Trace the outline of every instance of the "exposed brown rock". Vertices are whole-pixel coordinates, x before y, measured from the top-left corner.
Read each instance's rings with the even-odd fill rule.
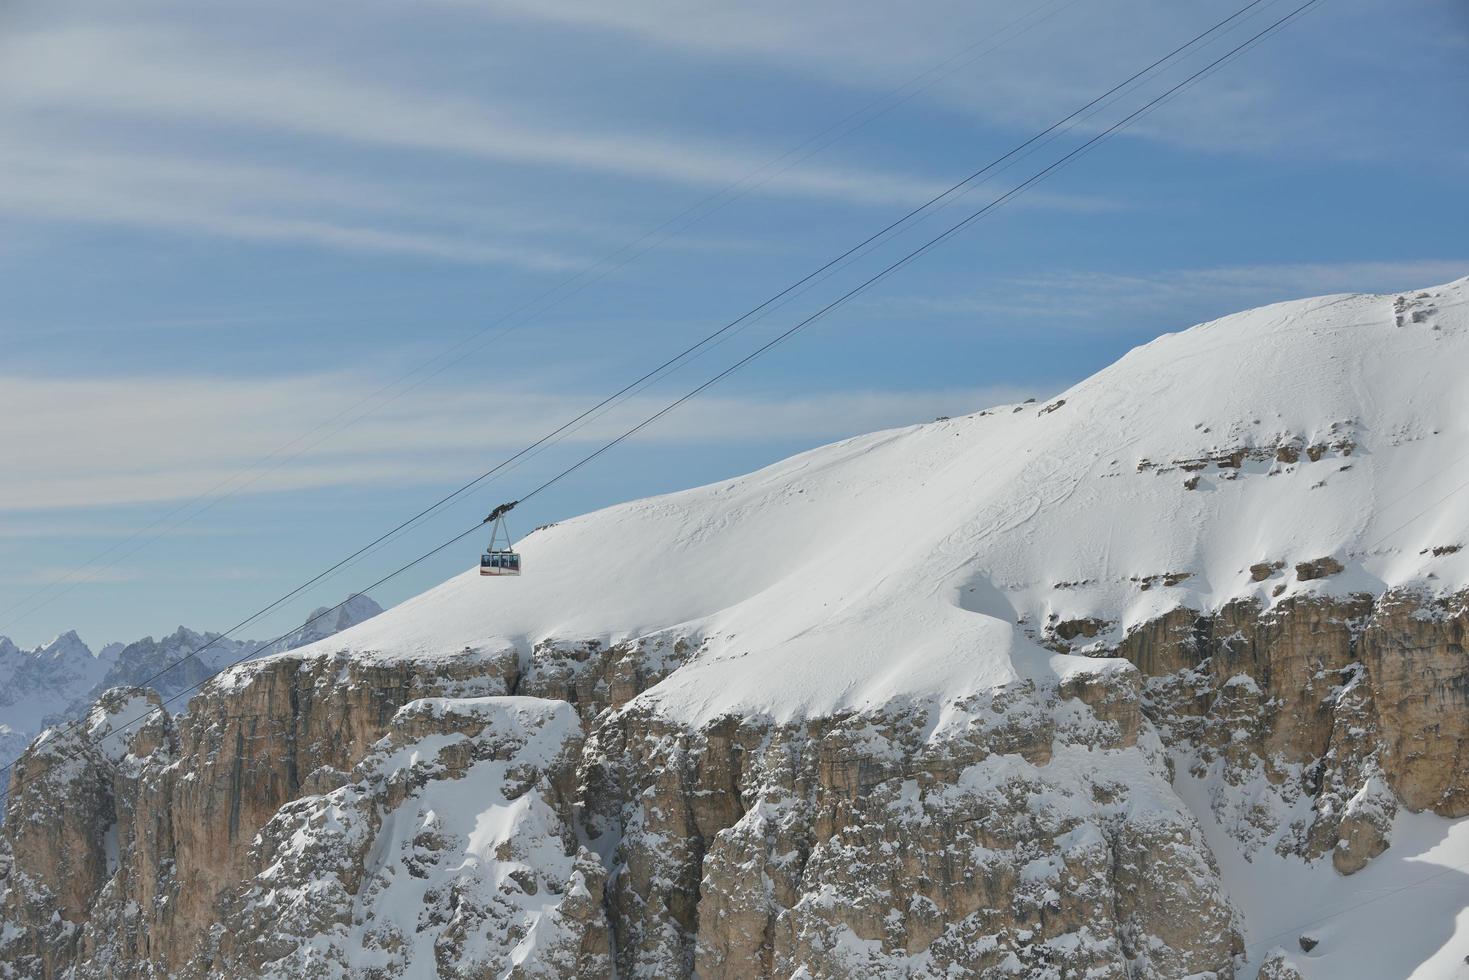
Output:
[[[1124,978],[1124,958],[1135,959],[1139,976],[1171,976],[1212,969],[1226,972],[1234,939],[1227,912],[1196,884],[1216,874],[1186,829],[1180,838],[1120,825],[1115,837],[1101,827],[1094,844],[1055,851],[1057,840],[1087,837],[1069,808],[1082,802],[1099,816],[1128,795],[1128,786],[1109,780],[1074,789],[1047,777],[1054,747],[1079,739],[1120,750],[1134,745],[1140,721],[1134,675],[1096,675],[1054,695],[1093,706],[1083,729],[1058,728],[1050,711],[1012,715],[1038,693],[1026,688],[973,705],[981,723],[960,739],[924,748],[909,720],[876,728],[868,718],[780,729],[773,737],[745,727],[735,738],[749,743],[739,797],[749,802],[743,814],[705,843],[695,960],[698,976],[720,977],[883,975],[898,970],[904,957],[921,953],[933,959],[933,970],[983,975],[1006,961]],[[1056,810],[1014,808],[1009,800],[1056,794]],[[657,973],[666,961],[637,959],[626,968]],[[856,959],[844,934],[875,945]],[[1054,878],[1021,873],[1050,860]],[[1167,937],[1143,949],[1132,937]],[[1185,922],[1179,909],[1202,918]],[[1076,943],[1062,937],[1093,936]],[[647,804],[661,809],[661,795]]]
[[[134,688],[119,688],[106,692],[83,721],[45,733],[15,764],[7,797],[6,846],[11,861],[0,917],[18,928],[0,942],[0,965],[14,964],[23,976],[58,977],[80,952],[85,953],[84,931],[91,923],[99,894],[115,879],[111,856],[128,844],[134,828],[128,819],[133,799],[132,775],[143,758],[157,754],[166,758],[172,727],[157,694]],[[136,733],[110,734],[120,723],[147,720]]]
[[[1339,573],[1344,570],[1344,566],[1332,556],[1326,556],[1315,560],[1297,563],[1295,569],[1298,580],[1303,581],[1309,581],[1331,576]]]
[[[1263,581],[1269,578],[1278,571],[1284,567],[1284,562],[1280,561],[1272,561],[1270,562],[1261,562],[1250,566],[1251,580],[1257,582]]]
[[[1139,801],[1167,800],[1170,771],[1156,737],[1230,784],[1258,778],[1284,801],[1310,800],[1306,824],[1278,827],[1269,812],[1219,793],[1215,814],[1247,853],[1270,846],[1355,872],[1388,847],[1397,805],[1458,817],[1469,812],[1469,674],[1466,599],[1402,595],[1288,598],[1270,608],[1243,600],[1206,615],[1180,607],[1127,633],[1115,652],[1137,666],[1099,665],[1048,690],[1029,680],[941,707],[854,714],[778,726],[754,717],[683,727],[634,697],[693,654],[690,642],[668,633],[625,644],[545,643],[522,664],[513,653],[411,663],[279,657],[208,689],[178,724],[161,714],[130,738],[126,751],[63,769],[43,742],[18,766],[35,778],[16,794],[4,832],[15,866],[0,873],[4,920],[19,925],[0,957],[46,979],[75,964],[77,978],[257,976],[266,962],[294,962],[303,936],[362,935],[398,964],[408,934],[353,918],[387,875],[434,876],[460,843],[429,824],[389,842],[383,816],[413,805],[424,785],[461,779],[476,766],[505,764],[495,792],[540,808],[559,849],[555,874],[523,859],[530,839],[509,835],[496,848],[498,893],[448,887],[425,895],[421,927],[434,933],[440,971],[464,969],[466,956],[497,975],[505,965],[473,944],[489,930],[511,942],[524,922],[495,897],[554,896],[556,932],[543,961],[516,976],[621,976],[739,977],[883,975],[920,953],[934,970],[981,975],[1003,963],[1118,979],[1230,973],[1239,942],[1208,848],[1183,804],[1139,822],[1128,815]],[[580,717],[579,733],[553,761],[515,763],[527,735],[492,731],[481,714],[433,698],[529,693]],[[1049,632],[1064,641],[1102,637],[1111,624],[1094,618],[1056,623]],[[1265,976],[1293,975],[1284,956],[1267,960]],[[98,840],[118,839],[116,869]],[[295,879],[321,883],[309,894],[290,890]]]
[[[1338,871],[1354,873],[1387,847],[1392,817],[1399,800],[1411,809],[1430,809],[1448,818],[1469,814],[1469,655],[1464,652],[1469,619],[1464,596],[1433,600],[1411,593],[1395,593],[1375,602],[1371,597],[1287,599],[1266,612],[1251,602],[1235,602],[1211,616],[1180,609],[1130,632],[1116,651],[1137,665],[1147,678],[1143,708],[1169,743],[1190,745],[1204,761],[1224,759],[1226,777],[1242,779],[1257,769],[1273,781],[1288,800],[1303,792],[1313,797],[1316,817],[1288,846],[1309,858],[1330,853]],[[1242,813],[1240,831],[1264,839],[1287,830]]]
[[[1146,591],[1158,585],[1165,587],[1173,587],[1178,585],[1192,577],[1192,572],[1169,572],[1143,576],[1132,576],[1129,580],[1140,585],[1141,590]]]
[[[1389,844],[1388,835],[1390,825],[1367,816],[1349,813],[1341,822],[1338,829],[1338,842],[1332,853],[1333,867],[1344,875],[1350,875],[1362,869],[1374,858],[1386,850]]]
[[[682,664],[695,652],[694,645],[684,637],[669,633],[660,633],[609,647],[595,641],[584,643],[543,642],[535,647],[529,667],[517,692],[528,696],[566,700],[576,705],[584,721],[590,724],[603,710],[620,708]]]
[[[1408,593],[1385,596],[1361,638],[1362,661],[1371,679],[1385,747],[1383,766],[1393,790],[1410,810],[1430,810],[1448,818],[1469,815],[1469,650],[1465,650],[1469,625],[1469,594],[1431,601]]]
[[[562,796],[553,771],[569,769],[580,748],[580,733],[570,704],[522,698],[415,700],[395,715],[388,734],[354,770],[352,783],[323,796],[303,798],[280,809],[251,845],[248,871],[221,904],[220,925],[184,971],[184,976],[243,978],[271,975],[354,975],[364,949],[380,952],[374,976],[513,976],[519,978],[612,977],[610,938],[600,900],[606,877],[601,861],[579,844],[572,830],[572,800]],[[469,779],[491,818],[475,832],[494,836],[494,856],[515,868],[502,876],[495,865],[475,860],[478,844],[448,830],[453,815],[436,811],[431,791],[457,783]],[[359,913],[364,899],[392,891],[401,903],[364,919]],[[416,949],[431,935],[432,961]],[[404,825],[418,829],[410,838],[398,832]]]
[[[1050,631],[1060,639],[1068,642],[1078,637],[1093,638],[1110,626],[1106,620],[1095,618],[1081,618],[1056,622]]]

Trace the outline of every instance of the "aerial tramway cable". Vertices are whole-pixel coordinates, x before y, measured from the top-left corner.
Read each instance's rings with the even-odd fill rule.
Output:
[[[894,262],[745,356],[712,376],[694,388],[548,479],[513,503],[519,503],[532,498],[616,446],[723,379],[783,342],[807,326],[841,306],[854,297],[912,262],[974,222],[979,220],[1115,133],[1124,128],[1213,70],[1287,25],[1322,0],[1307,0],[1196,72],[1189,75],[1143,105],[1084,142],[1044,168]],[[573,423],[567,423],[447,496],[409,520],[320,575],[243,621],[242,626],[274,608],[380,541],[469,489]],[[309,625],[343,607],[348,603],[420,564],[482,529],[488,517],[387,574],[336,605],[312,617],[305,625]],[[1229,17],[1210,28],[1141,71],[1065,118],[1069,120],[1114,92],[1154,69],[1263,2],[1265,0],[1253,0]],[[249,654],[219,668],[188,687],[175,693],[137,717],[112,729],[109,736],[138,724],[197,688],[223,671],[237,665],[253,654]],[[887,227],[884,232],[900,224],[928,206],[967,184],[978,176],[1060,126],[1063,120],[1027,140],[1018,147],[913,211]],[[649,377],[666,366],[674,363],[749,317],[753,311],[721,328],[645,375]],[[154,679],[189,659],[224,637],[227,633],[218,636],[170,664],[149,680]],[[760,305],[757,311],[810,279],[822,270],[817,270]],[[78,727],[82,722],[74,722],[58,731],[53,737],[59,737]],[[13,781],[6,790],[7,794],[23,785],[25,781]],[[856,246],[822,268],[826,268],[860,248]],[[289,631],[263,645],[267,647],[290,635]],[[0,768],[0,772],[13,770],[14,762]],[[61,753],[69,758],[77,758],[73,753]],[[884,233],[880,232],[865,241],[870,241]],[[577,418],[586,417],[595,407]],[[618,395],[634,386],[628,385]],[[611,400],[615,395],[598,405]]]
[[[937,84],[941,80],[983,58],[1082,0],[1049,0],[890,91],[874,99],[722,189],[709,194],[598,261],[545,290],[402,375],[197,496],[174,507],[150,523],[98,553],[91,561],[46,583],[0,611],[7,616],[61,585],[58,591],[16,614],[5,626],[0,626],[0,633],[76,588],[83,573],[96,571],[101,560],[141,538],[138,544],[100,567],[109,569],[149,544],[378,411],[516,329],[533,321],[673,238]],[[326,428],[330,431],[287,456],[281,454]],[[381,397],[428,368],[434,369],[379,402]],[[253,470],[253,475],[235,487],[230,485]],[[502,325],[504,329],[487,338],[485,334]],[[1001,36],[1024,23],[1013,35]]]
[[[1252,1],[1034,135],[911,210],[766,300],[669,358],[640,377],[415,514],[361,548],[187,654],[139,682],[144,686],[279,606],[493,476],[527,456],[663,372],[676,365],[856,253],[1067,125],[1098,105],[1267,1]]]

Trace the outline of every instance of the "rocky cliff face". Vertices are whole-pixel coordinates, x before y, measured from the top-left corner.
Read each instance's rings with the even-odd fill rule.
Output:
[[[1337,870],[1350,875],[1388,846],[1389,829],[1398,804],[1451,818],[1469,815],[1464,793],[1469,789],[1469,658],[1463,641],[1469,622],[1469,593],[1435,599],[1411,592],[1390,592],[1386,596],[1290,600],[1264,612],[1253,602],[1233,603],[1212,616],[1181,609],[1132,632],[1115,652],[1138,665],[1145,675],[1144,709],[1167,743],[1183,751],[1197,772],[1209,771],[1229,786],[1255,785],[1257,792],[1242,806],[1243,796],[1220,795],[1215,814],[1230,825],[1247,853],[1264,846],[1313,858],[1329,853]]]
[[[730,721],[691,733],[634,711],[601,728],[583,764],[592,766],[590,808],[618,839],[608,908],[619,943],[619,975],[729,977],[786,976],[986,976],[1007,972],[1126,977],[1228,973],[1236,940],[1213,861],[1190,814],[1170,796],[1161,745],[1140,730],[1135,673],[1119,671],[1066,690],[1022,687],[945,707],[943,721],[923,714],[858,715],[774,728]]]
[[[785,725],[731,717],[693,728],[633,700],[697,649],[665,635],[622,646],[543,644],[523,666],[512,651],[385,667],[332,656],[273,659],[207,689],[177,724],[162,713],[110,750],[44,740],[24,757],[9,810],[3,959],[12,977],[399,976],[624,976],[1233,976],[1243,944],[1214,854],[1172,784],[1181,765],[1217,781],[1214,814],[1246,856],[1294,853],[1352,874],[1388,848],[1397,807],[1462,817],[1469,798],[1466,599],[1393,595],[1290,602],[1267,611],[1243,602],[1208,615],[1181,609],[1129,631],[1106,668],[1047,688],[1028,681],[926,710],[853,713]],[[94,710],[91,739],[154,696],[118,690]]]

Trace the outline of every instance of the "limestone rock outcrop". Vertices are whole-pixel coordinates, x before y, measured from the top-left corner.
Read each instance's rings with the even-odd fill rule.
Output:
[[[1210,616],[1181,608],[1131,631],[1114,652],[1137,665],[1145,676],[1143,708],[1169,746],[1186,750],[1197,772],[1213,770],[1225,784],[1240,788],[1253,782],[1261,792],[1218,795],[1215,814],[1230,824],[1248,853],[1263,845],[1313,858],[1328,852],[1342,873],[1358,871],[1389,845],[1390,824],[1398,806],[1451,818],[1469,814],[1469,655],[1464,642],[1469,623],[1469,594],[1430,598],[1416,591],[1341,598],[1291,597],[1264,611],[1253,601],[1232,603]],[[1284,813],[1302,798],[1311,803],[1311,820],[1285,823]]]
[[[407,976],[431,962],[441,975],[588,976],[998,976],[1007,971],[1126,978],[1231,975],[1241,940],[1209,846],[1169,783],[1178,760],[1246,792],[1217,794],[1214,811],[1246,855],[1273,848],[1356,872],[1387,848],[1397,807],[1461,816],[1467,803],[1465,597],[1396,596],[1286,599],[1268,611],[1243,601],[1206,616],[1181,608],[1131,631],[1099,669],[1048,689],[1029,681],[957,701],[786,723],[731,717],[689,729],[634,698],[688,657],[695,643],[663,634],[632,645],[543,644],[522,665],[512,650],[417,663],[275,658],[213,684],[175,721],[147,691],[111,691],[93,710],[86,733],[40,740],[18,766],[5,834],[3,963],[10,977]],[[148,723],[108,741],[109,725],[150,710]],[[1290,975],[1286,960],[1272,960],[1262,975]],[[1311,820],[1285,818],[1304,799]]]

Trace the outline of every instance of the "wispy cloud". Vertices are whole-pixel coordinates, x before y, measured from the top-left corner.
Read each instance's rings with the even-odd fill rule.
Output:
[[[647,229],[596,226],[572,208],[517,211],[473,205],[484,190],[455,180],[436,164],[434,182],[384,177],[391,152],[406,150],[441,161],[488,161],[521,174],[550,167],[613,178],[873,205],[907,205],[930,198],[948,183],[935,178],[782,155],[789,147],[654,131],[544,112],[544,107],[502,98],[496,102],[320,63],[298,64],[209,33],[137,23],[12,30],[0,37],[0,124],[13,136],[0,151],[0,212],[37,221],[105,224],[231,239],[546,271],[584,267],[610,244],[622,245]],[[1073,194],[1033,193],[1018,206],[1090,213],[1117,209],[1115,200]],[[686,247],[749,248],[751,243],[679,235]],[[251,154],[283,138],[292,151],[267,153],[270,163],[249,162]],[[363,148],[372,151],[371,178],[354,173]]]
[[[442,0],[465,11],[493,12],[549,22],[581,30],[610,31],[669,47],[723,55],[758,56],[804,71],[836,72],[874,84],[931,65],[941,57],[951,55],[964,41],[988,49],[1044,20],[1047,11],[1079,6],[1050,0],[1016,10],[1018,5],[977,5],[956,0],[904,6],[819,0],[794,6],[777,0],[751,0],[737,5],[706,0],[627,0],[613,5],[590,0]]]
[[[585,395],[506,390],[415,391],[377,412],[368,423],[346,429],[329,440],[301,439],[315,421],[329,419],[378,386],[356,376],[337,374],[242,380],[209,378],[45,379],[0,377],[0,442],[7,460],[7,476],[0,484],[0,510],[39,511],[185,499],[226,491],[267,492],[344,485],[409,484],[459,478],[537,439],[558,421],[575,416],[596,399]],[[639,435],[640,441],[685,444],[820,440],[962,412],[1042,392],[997,388],[911,392],[848,391],[803,398],[769,399],[714,397],[694,401]],[[667,396],[640,396],[573,433],[566,442],[581,445],[603,441],[665,404]]]
[[[1100,3],[1041,0],[1026,4],[980,4],[943,0],[921,4],[882,4],[820,0],[794,5],[777,0],[751,0],[737,4],[674,0],[440,0],[451,8],[535,20],[575,30],[612,33],[653,45],[729,59],[754,59],[854,88],[879,90],[904,84],[956,59],[964,68],[924,83],[925,98],[1003,125],[1030,128],[1071,110],[1224,16],[1227,7],[1148,0]],[[1304,152],[1356,159],[1393,153],[1390,120],[1402,107],[1358,98],[1353,106],[1318,96],[1326,91],[1322,80],[1338,72],[1359,72],[1366,61],[1374,70],[1396,73],[1415,70],[1400,51],[1459,38],[1461,31],[1429,29],[1420,6],[1386,20],[1372,0],[1339,0],[1327,13],[1309,13],[1267,44],[1267,50],[1287,48],[1286,56],[1247,54],[1129,129],[1133,135],[1177,147],[1224,153]],[[1170,79],[1176,81],[1244,41],[1295,5],[1272,3],[1250,12],[1197,48]]]
[[[600,130],[592,121],[566,119],[555,125],[529,120],[508,105],[492,105],[453,93],[388,86],[375,80],[315,67],[266,62],[238,51],[209,49],[207,39],[168,30],[136,28],[75,28],[12,34],[0,47],[0,100],[15,108],[191,122],[198,125],[248,127],[284,132],[308,139],[450,154],[522,165],[549,165],[618,176],[713,187],[732,185],[767,165],[778,152],[717,145],[654,133]],[[760,185],[766,191],[870,203],[908,202],[931,194],[932,181],[858,168],[803,165],[770,174]]]
[[[424,211],[397,187],[347,178],[330,180],[282,168],[243,165],[233,162],[147,152],[113,152],[67,141],[32,139],[23,146],[0,149],[0,210],[19,216],[172,230],[251,241],[305,244],[340,250],[410,255],[462,263],[506,265],[533,270],[558,270],[583,264],[582,260],[528,241],[491,240],[486,236],[410,230],[405,225],[424,224]]]
[[[977,4],[948,0],[921,5],[888,5],[822,0],[793,7],[778,0],[759,0],[738,4],[636,0],[612,4],[589,0],[497,0],[484,4],[445,0],[464,9],[492,10],[582,30],[614,32],[658,45],[732,58],[756,58],[861,89],[920,83],[928,99],[963,108],[995,123],[1030,127],[1073,109],[1215,20],[1194,7],[1157,0],[1124,0],[1121,6],[1046,0],[1029,4]],[[1236,151],[1273,145],[1287,128],[1271,111],[1278,110],[1275,79],[1258,72],[1220,77],[1191,93],[1187,112],[1162,111],[1133,130],[1164,142]],[[1253,28],[1249,17],[1201,49],[1218,56],[1268,22],[1262,14]],[[1119,21],[1138,28],[1119,33]]]

